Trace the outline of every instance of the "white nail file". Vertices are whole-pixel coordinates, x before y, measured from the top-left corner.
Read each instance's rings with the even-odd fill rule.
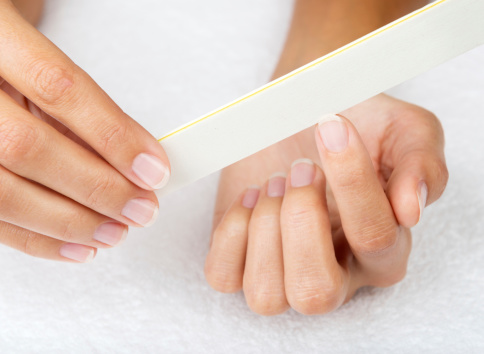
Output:
[[[432,3],[288,74],[212,112],[181,127],[159,139],[169,158],[171,165],[171,177],[168,185],[156,193],[161,196],[223,168],[317,123],[320,118],[329,113],[340,112],[484,43],[484,0],[440,0]]]

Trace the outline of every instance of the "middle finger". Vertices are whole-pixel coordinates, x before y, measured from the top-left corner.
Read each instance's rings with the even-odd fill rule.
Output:
[[[286,192],[282,206],[281,215],[281,225],[283,244],[286,295],[290,305],[296,310],[304,314],[319,314],[329,312],[342,304],[349,290],[348,272],[338,264],[335,254],[325,195],[325,181],[322,171],[311,160],[303,159],[294,162],[286,184]]]
[[[27,111],[19,107],[12,98],[0,89],[0,105],[2,109],[0,113],[0,164],[16,174],[35,181],[72,199],[100,213],[127,224],[147,226],[153,221],[157,213],[158,205],[154,193],[142,189],[132,184],[105,161],[64,136],[48,124],[36,118]]]

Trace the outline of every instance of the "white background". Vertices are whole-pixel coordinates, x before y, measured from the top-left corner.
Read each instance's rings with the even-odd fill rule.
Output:
[[[391,90],[391,94],[418,104],[436,113],[443,122],[446,133],[450,181],[443,198],[426,210],[424,220],[414,231],[414,246],[406,279],[396,286],[386,289],[363,288],[352,301],[335,312],[324,316],[306,317],[293,311],[277,317],[265,318],[249,312],[242,294],[224,295],[211,290],[204,280],[203,265],[208,243],[217,177],[211,176],[162,199],[158,223],[146,230],[131,230],[127,241],[120,247],[99,252],[95,260],[89,265],[62,264],[32,258],[0,246],[0,353],[7,353],[287,353],[417,352],[454,353],[475,353],[484,351],[484,217],[484,68],[484,46]],[[158,136],[263,84],[269,79],[282,47],[292,11],[292,0],[139,0],[135,1],[97,0],[49,0],[41,30],[97,81],[125,111]]]

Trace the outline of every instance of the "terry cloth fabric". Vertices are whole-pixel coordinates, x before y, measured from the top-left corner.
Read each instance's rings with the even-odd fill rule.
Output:
[[[131,229],[126,243],[117,248],[100,251],[94,261],[88,265],[65,264],[31,258],[5,247],[0,248],[0,353],[401,353],[476,353],[484,351],[484,275],[484,138],[484,47],[481,47],[391,90],[390,94],[427,108],[439,116],[445,129],[450,180],[442,200],[426,209],[423,221],[414,231],[414,243],[406,278],[397,285],[387,289],[363,288],[348,304],[328,315],[308,317],[291,310],[281,316],[266,318],[250,312],[241,293],[230,295],[215,293],[204,280],[203,265],[207,250],[218,174],[213,175],[163,198],[158,222],[148,229]],[[289,24],[292,8],[292,0],[195,0],[81,1],[49,0],[41,30],[97,81],[125,111],[140,122],[157,137],[263,84],[269,79],[281,50]]]

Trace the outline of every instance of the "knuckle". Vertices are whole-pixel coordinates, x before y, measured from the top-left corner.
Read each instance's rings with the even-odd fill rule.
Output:
[[[110,124],[108,125],[102,125],[98,128],[98,132],[99,144],[104,151],[112,151],[118,148],[130,140],[128,135],[130,130],[128,128],[126,124]]]
[[[442,161],[440,161],[441,165],[440,166],[440,172],[441,178],[443,182],[443,188],[445,188],[448,182],[449,178],[449,172],[446,163]]]
[[[399,228],[391,223],[385,222],[374,223],[360,229],[359,235],[356,236],[356,243],[352,247],[355,253],[365,256],[373,257],[374,256],[379,256],[391,250],[396,245],[399,233]]]
[[[248,306],[254,312],[260,315],[267,316],[271,316],[280,314],[286,311],[288,307],[287,300],[286,302],[285,294],[277,293],[273,291],[265,291],[262,289],[246,289],[244,286],[244,292]]]
[[[402,281],[405,277],[407,273],[407,268],[405,267],[403,267],[401,268],[389,275],[389,277],[385,279],[386,283],[384,286],[392,286]]]
[[[327,313],[339,307],[342,303],[344,299],[342,295],[343,285],[342,280],[334,277],[325,278],[323,277],[317,277],[319,278],[312,281],[306,281],[305,284],[297,284],[295,288],[290,293],[292,295],[287,297],[292,308],[301,313],[307,315],[322,314]]]
[[[35,156],[33,156],[39,149],[41,135],[38,128],[28,123],[12,120],[0,122],[0,160],[12,167],[12,166]]]
[[[220,208],[217,208],[213,215],[213,230],[215,230],[221,222],[222,221],[226,211]]]
[[[0,166],[0,210],[2,214],[5,209],[5,208],[9,208],[9,205],[11,201],[14,196],[15,192],[11,184],[11,180],[8,176],[8,172],[5,172]]]
[[[233,212],[227,214],[217,228],[214,233],[214,238],[224,239],[228,239],[239,238],[247,233],[249,221],[246,216],[239,213]]]
[[[407,271],[408,261],[411,249],[411,235],[410,230],[399,226],[400,231],[397,237],[399,237],[399,250],[397,255],[391,255],[390,263],[386,266],[380,267],[378,269],[374,269],[370,278],[372,279],[369,285],[380,287],[388,287],[400,282],[405,278]]]
[[[426,127],[432,132],[440,139],[444,140],[444,130],[441,122],[435,114],[431,111],[419,106],[412,105],[409,110],[409,115],[411,115],[411,119],[418,120],[420,124],[425,124]]]
[[[407,272],[407,268],[408,267],[404,266],[395,270],[390,273],[382,275],[376,280],[374,281],[372,285],[374,286],[381,287],[389,287],[394,285],[400,282],[405,278]]]
[[[286,227],[293,229],[297,229],[299,227],[303,227],[308,225],[312,225],[315,223],[315,219],[319,216],[316,211],[320,210],[321,204],[314,200],[307,199],[302,202],[296,201],[289,207],[283,209],[283,215],[282,219]]]
[[[369,190],[368,185],[367,171],[363,168],[353,167],[350,172],[346,169],[344,169],[337,174],[334,179],[336,182],[339,189],[343,192],[347,191],[350,193],[354,193],[354,191],[358,191],[358,193],[364,192]]]
[[[429,116],[429,119],[434,122],[436,130],[441,138],[442,139],[444,139],[445,133],[444,135],[444,130],[443,126],[441,122],[438,118],[433,112],[427,111]]]
[[[39,257],[40,255],[40,251],[41,249],[40,244],[42,240],[42,236],[33,232],[28,232],[24,239],[22,250],[25,254],[35,257]]]
[[[249,222],[249,233],[253,232],[258,233],[269,233],[279,227],[280,219],[279,215],[273,213],[271,214],[261,214],[255,215],[253,214]]]
[[[439,198],[443,193],[448,182],[449,176],[449,174],[447,166],[445,162],[441,159],[437,159],[436,161],[435,159],[433,170],[435,171],[437,184],[436,185],[436,190],[437,198]]]
[[[113,191],[119,190],[117,180],[115,177],[109,174],[102,174],[95,179],[91,186],[85,199],[88,205],[94,208],[101,206],[107,199],[108,196],[112,194]]]
[[[239,291],[242,287],[242,282],[238,277],[234,276],[233,272],[231,271],[231,267],[224,263],[218,262],[213,262],[207,261],[204,269],[205,277],[209,285],[215,290],[222,293],[234,293]]]
[[[57,106],[68,99],[72,99],[70,92],[71,92],[74,84],[74,70],[66,64],[52,61],[52,62],[44,60],[35,60],[28,68],[28,72],[32,73],[32,86],[34,93],[35,99],[40,102],[40,106],[47,107]]]
[[[70,242],[75,242],[78,234],[78,230],[80,229],[81,225],[86,225],[83,219],[82,213],[73,212],[66,215],[65,220],[61,227],[60,234],[60,238],[65,241]]]

